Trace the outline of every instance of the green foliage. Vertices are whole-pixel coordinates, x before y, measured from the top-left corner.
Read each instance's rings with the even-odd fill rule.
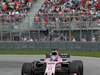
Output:
[[[42,51],[38,50],[20,50],[22,51],[18,50],[4,50],[6,51],[0,50],[0,54],[5,55],[6,54],[19,55],[45,55],[46,53],[50,53],[52,51],[50,50],[40,50]],[[90,52],[82,51],[84,52],[80,51],[68,51],[70,52],[66,51],[59,51],[59,53],[69,53],[73,56],[82,56],[95,57],[100,57],[100,52]]]

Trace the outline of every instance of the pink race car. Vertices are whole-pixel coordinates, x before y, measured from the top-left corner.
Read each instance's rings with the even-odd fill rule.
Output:
[[[70,54],[64,53],[60,53],[59,55],[57,50],[52,51],[50,54],[46,54],[46,59],[40,59],[40,61],[35,61],[31,63],[24,63],[22,67],[21,74],[22,75],[83,75],[83,62],[80,60],[76,60],[70,61]]]

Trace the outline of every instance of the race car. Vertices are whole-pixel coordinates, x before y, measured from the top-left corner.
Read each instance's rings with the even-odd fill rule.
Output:
[[[46,59],[41,59],[38,61],[34,61],[31,63],[24,63],[22,67],[21,74],[22,75],[83,75],[83,62],[80,60],[76,60],[70,61],[70,54],[66,53],[62,53],[58,54],[58,50],[53,49],[55,50],[53,51],[49,54],[48,52],[46,55]]]

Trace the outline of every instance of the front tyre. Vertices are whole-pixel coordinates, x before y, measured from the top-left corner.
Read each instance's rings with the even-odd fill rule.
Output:
[[[77,63],[71,62],[70,64],[69,62],[68,69],[68,75],[75,75],[73,74],[78,73],[79,67]]]
[[[78,64],[79,68],[78,74],[76,75],[83,75],[83,62],[80,60],[73,60],[75,61],[71,61]]]
[[[22,75],[32,75],[32,71],[31,73],[32,69],[32,63],[24,63],[22,67],[21,74]]]

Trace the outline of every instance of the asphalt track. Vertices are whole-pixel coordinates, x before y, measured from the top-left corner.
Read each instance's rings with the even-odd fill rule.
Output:
[[[42,58],[46,58],[45,57],[44,55],[0,55],[0,75],[21,75],[21,68],[23,63],[26,62],[31,62],[35,60],[38,60]],[[77,60],[81,60],[80,59],[83,61],[84,65],[84,75],[100,75],[100,58],[85,57],[77,57],[71,56],[71,60],[75,60],[73,59]]]

